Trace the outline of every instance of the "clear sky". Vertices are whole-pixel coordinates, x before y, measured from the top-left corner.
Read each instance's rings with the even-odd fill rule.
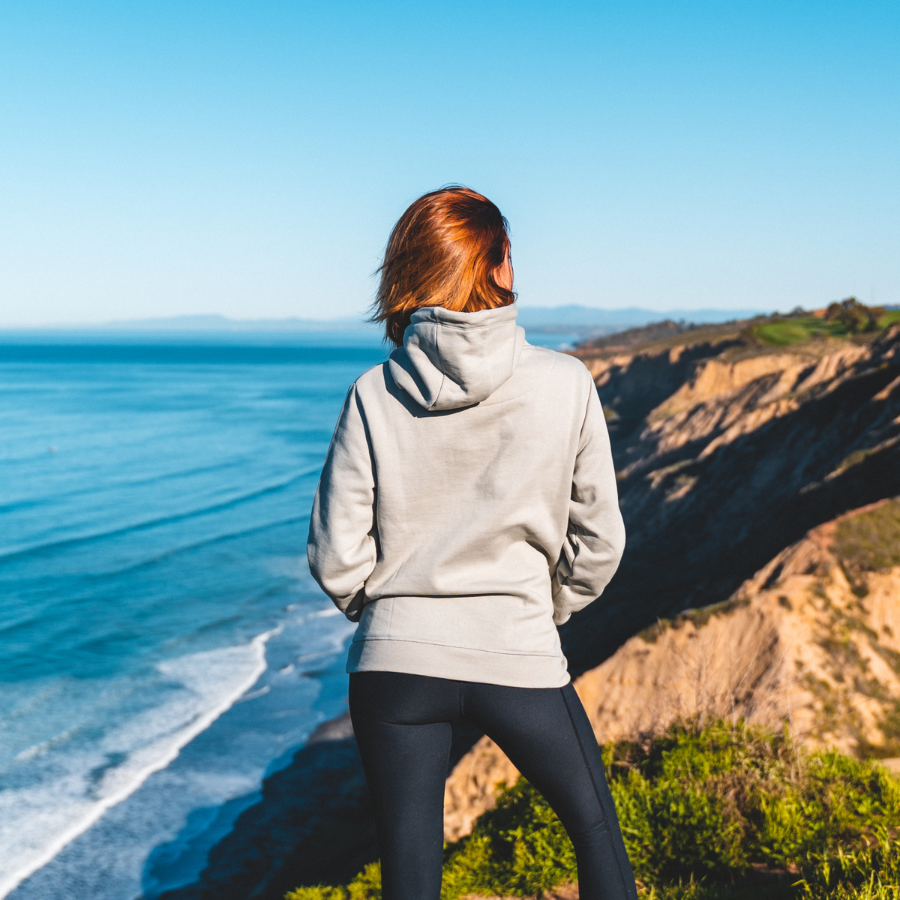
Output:
[[[820,0],[766,2],[419,2],[126,0],[58,3],[0,1],[0,324],[41,324],[206,313],[239,317],[328,317],[359,313],[369,304],[386,235],[405,206],[422,192],[450,182],[466,183],[493,198],[510,220],[519,297],[523,305],[788,308],[819,305],[853,294],[866,302],[900,303],[900,3]]]

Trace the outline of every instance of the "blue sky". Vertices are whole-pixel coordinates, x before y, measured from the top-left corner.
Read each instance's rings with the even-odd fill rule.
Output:
[[[449,182],[466,183],[494,198],[511,222],[518,291],[522,305],[790,308],[855,295],[867,302],[900,303],[900,4],[893,2],[539,3],[168,2],[16,3],[0,1],[0,324],[42,324],[217,312],[237,318],[353,315],[367,308],[387,233],[406,205],[422,192]]]

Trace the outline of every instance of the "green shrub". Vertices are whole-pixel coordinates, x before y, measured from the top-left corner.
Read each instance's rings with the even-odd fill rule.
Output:
[[[332,887],[324,886],[302,887],[289,892],[285,896],[285,900],[382,900],[380,863],[376,862],[369,865],[360,873],[345,887]]]
[[[447,849],[443,883],[442,898],[449,900],[471,893],[522,896],[534,895],[547,887],[574,880],[577,875],[574,850],[561,824],[542,796],[523,778],[516,785],[501,794],[495,807],[480,817],[471,835]]]
[[[877,330],[879,326],[879,319],[885,315],[885,309],[878,307],[869,307],[850,297],[843,301],[831,303],[826,311],[826,321],[830,323],[839,323],[847,334],[853,334]]]
[[[900,786],[882,767],[831,752],[807,754],[787,733],[715,721],[701,728],[695,723],[680,723],[646,744],[624,743],[607,747],[604,752],[611,787],[628,852],[646,900],[749,900],[754,897],[859,900],[900,900],[889,891],[900,873],[899,855],[888,837],[900,828]],[[441,900],[454,900],[467,894],[530,897],[577,878],[574,851],[558,819],[540,795],[523,779],[500,794],[496,807],[479,818],[470,836],[446,848]],[[288,895],[289,900],[381,900],[377,867],[371,866],[345,888],[302,888]],[[753,881],[760,869],[783,876],[762,888]]]
[[[756,884],[745,885],[708,883],[691,880],[687,883],[639,889],[640,900],[795,900],[796,890],[789,880],[778,883],[769,881],[762,885]]]
[[[871,842],[852,849],[842,847],[811,857],[804,878],[799,884],[802,898],[810,900],[900,900],[900,845],[887,829],[882,829]]]

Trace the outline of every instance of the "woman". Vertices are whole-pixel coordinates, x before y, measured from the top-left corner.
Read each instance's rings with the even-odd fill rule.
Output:
[[[585,712],[571,684],[556,627],[600,595],[618,566],[625,541],[607,430],[592,376],[578,359],[528,344],[517,322],[507,223],[493,203],[468,188],[452,187],[426,194],[408,208],[389,236],[374,313],[395,348],[387,361],[363,374],[349,390],[326,461],[312,512],[308,550],[311,571],[323,589],[358,628],[349,653],[350,712],[375,808],[385,900],[438,900],[441,885],[443,795],[454,720],[466,720],[487,733],[556,810],[576,849],[581,900],[636,898],[636,889],[604,774],[601,755]]]

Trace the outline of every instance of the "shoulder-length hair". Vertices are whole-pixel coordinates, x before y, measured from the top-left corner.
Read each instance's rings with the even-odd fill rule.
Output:
[[[425,194],[410,205],[392,230],[380,270],[380,283],[373,307],[372,321],[384,323],[386,338],[396,346],[400,346],[411,316],[419,307],[434,306],[466,312],[506,306],[516,301],[516,293],[497,284],[493,274],[503,263],[509,251],[508,223],[495,204],[482,195],[468,188],[454,185]]]

